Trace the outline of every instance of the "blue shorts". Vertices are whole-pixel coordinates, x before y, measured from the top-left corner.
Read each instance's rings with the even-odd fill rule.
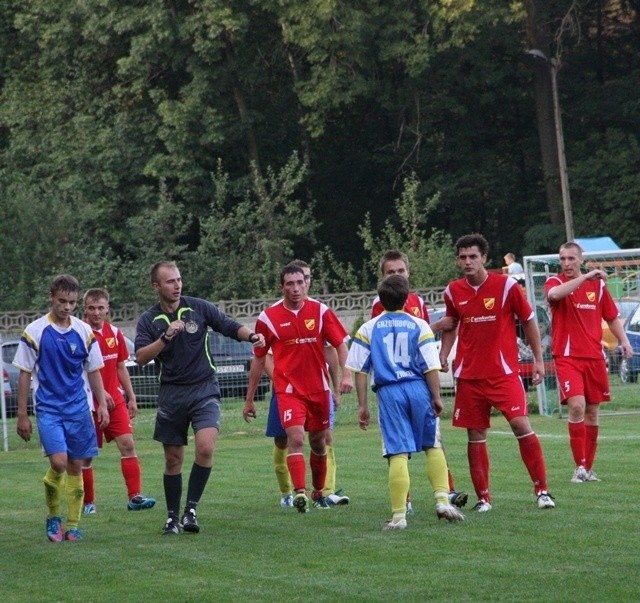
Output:
[[[265,436],[275,438],[286,438],[286,432],[282,426],[282,423],[279,416],[276,394],[272,390],[272,394],[269,407]],[[332,393],[331,397],[330,412],[330,429],[333,429],[334,425],[335,407],[335,401]]]
[[[379,410],[379,420],[383,443],[383,456],[387,457],[396,454],[420,452],[428,448],[440,447],[439,423],[432,408],[430,393],[424,381],[412,380],[384,386],[377,389],[377,395]]]
[[[219,400],[216,390],[212,389],[211,381],[190,385],[179,385],[161,384],[153,439],[167,445],[187,445],[189,428],[191,426],[194,432],[204,428],[214,427],[219,430],[221,414]]]
[[[69,458],[75,460],[96,457],[98,452],[96,433],[92,415],[87,405],[87,412],[66,417],[62,416],[58,413],[52,413],[40,410],[36,416],[38,431],[42,447],[46,456],[58,453],[66,453]]]

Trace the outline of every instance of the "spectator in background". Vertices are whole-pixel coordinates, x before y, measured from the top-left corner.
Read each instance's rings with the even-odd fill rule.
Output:
[[[513,253],[509,252],[504,256],[504,260],[506,265],[503,269],[503,272],[509,275],[518,275],[523,274],[524,270],[522,265],[516,261],[516,257]]]

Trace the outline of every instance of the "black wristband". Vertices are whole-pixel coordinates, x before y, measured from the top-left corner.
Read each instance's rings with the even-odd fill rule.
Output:
[[[255,337],[258,337],[256,333],[252,332],[251,332],[248,339],[248,342],[253,343]]]
[[[162,334],[160,338],[161,340],[165,345],[169,343],[171,340],[166,334],[166,332]]]

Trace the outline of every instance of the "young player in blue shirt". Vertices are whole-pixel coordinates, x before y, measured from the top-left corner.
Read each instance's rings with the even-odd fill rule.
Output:
[[[441,444],[437,417],[444,409],[440,396],[438,372],[441,368],[435,339],[427,321],[402,311],[410,290],[407,279],[399,275],[393,275],[384,279],[377,290],[385,311],[360,327],[349,352],[346,366],[356,372],[355,381],[359,407],[359,422],[361,429],[366,429],[371,419],[367,401],[368,373],[373,373],[373,387],[378,401],[380,426],[383,442],[383,455],[389,460],[389,487],[393,517],[384,524],[384,530],[401,530],[406,528],[406,499],[410,484],[408,458],[412,453],[425,451],[427,462],[426,472],[434,493],[437,517],[460,522],[465,516],[449,502],[448,467]]]

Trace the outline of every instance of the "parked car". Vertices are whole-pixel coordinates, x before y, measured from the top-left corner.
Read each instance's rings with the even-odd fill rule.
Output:
[[[217,375],[221,391],[221,398],[244,398],[248,387],[250,366],[253,355],[251,343],[241,342],[210,330],[209,335],[209,348],[212,361],[216,367]],[[126,364],[139,407],[156,406],[159,388],[159,373],[156,362],[152,361],[143,366],[135,363],[134,342],[127,338],[127,346],[130,353],[130,357]],[[256,394],[256,399],[263,400],[272,385],[268,377],[265,373],[260,380]]]
[[[9,417],[12,408],[17,405],[12,392],[9,379],[9,375],[6,369],[3,368],[3,387],[5,402],[6,413]]]
[[[629,315],[624,323],[624,329],[633,350],[633,354],[632,358],[628,359],[622,357],[618,347],[617,354],[619,361],[619,375],[621,383],[633,383],[637,381],[640,370],[640,305],[638,305],[633,312]]]
[[[0,344],[2,350],[3,372],[3,382],[5,390],[5,396],[7,415],[12,417],[17,415],[17,399],[18,381],[20,370],[12,364],[14,358],[18,347],[19,339],[3,341]],[[33,402],[31,394],[28,400],[28,410],[29,414],[33,414]]]
[[[619,372],[619,366],[621,358],[618,348],[618,341],[611,331],[607,322],[602,320],[602,342],[605,353],[610,374],[614,374]],[[640,298],[628,297],[615,300],[619,311],[620,320],[624,324],[629,315],[640,306]]]

